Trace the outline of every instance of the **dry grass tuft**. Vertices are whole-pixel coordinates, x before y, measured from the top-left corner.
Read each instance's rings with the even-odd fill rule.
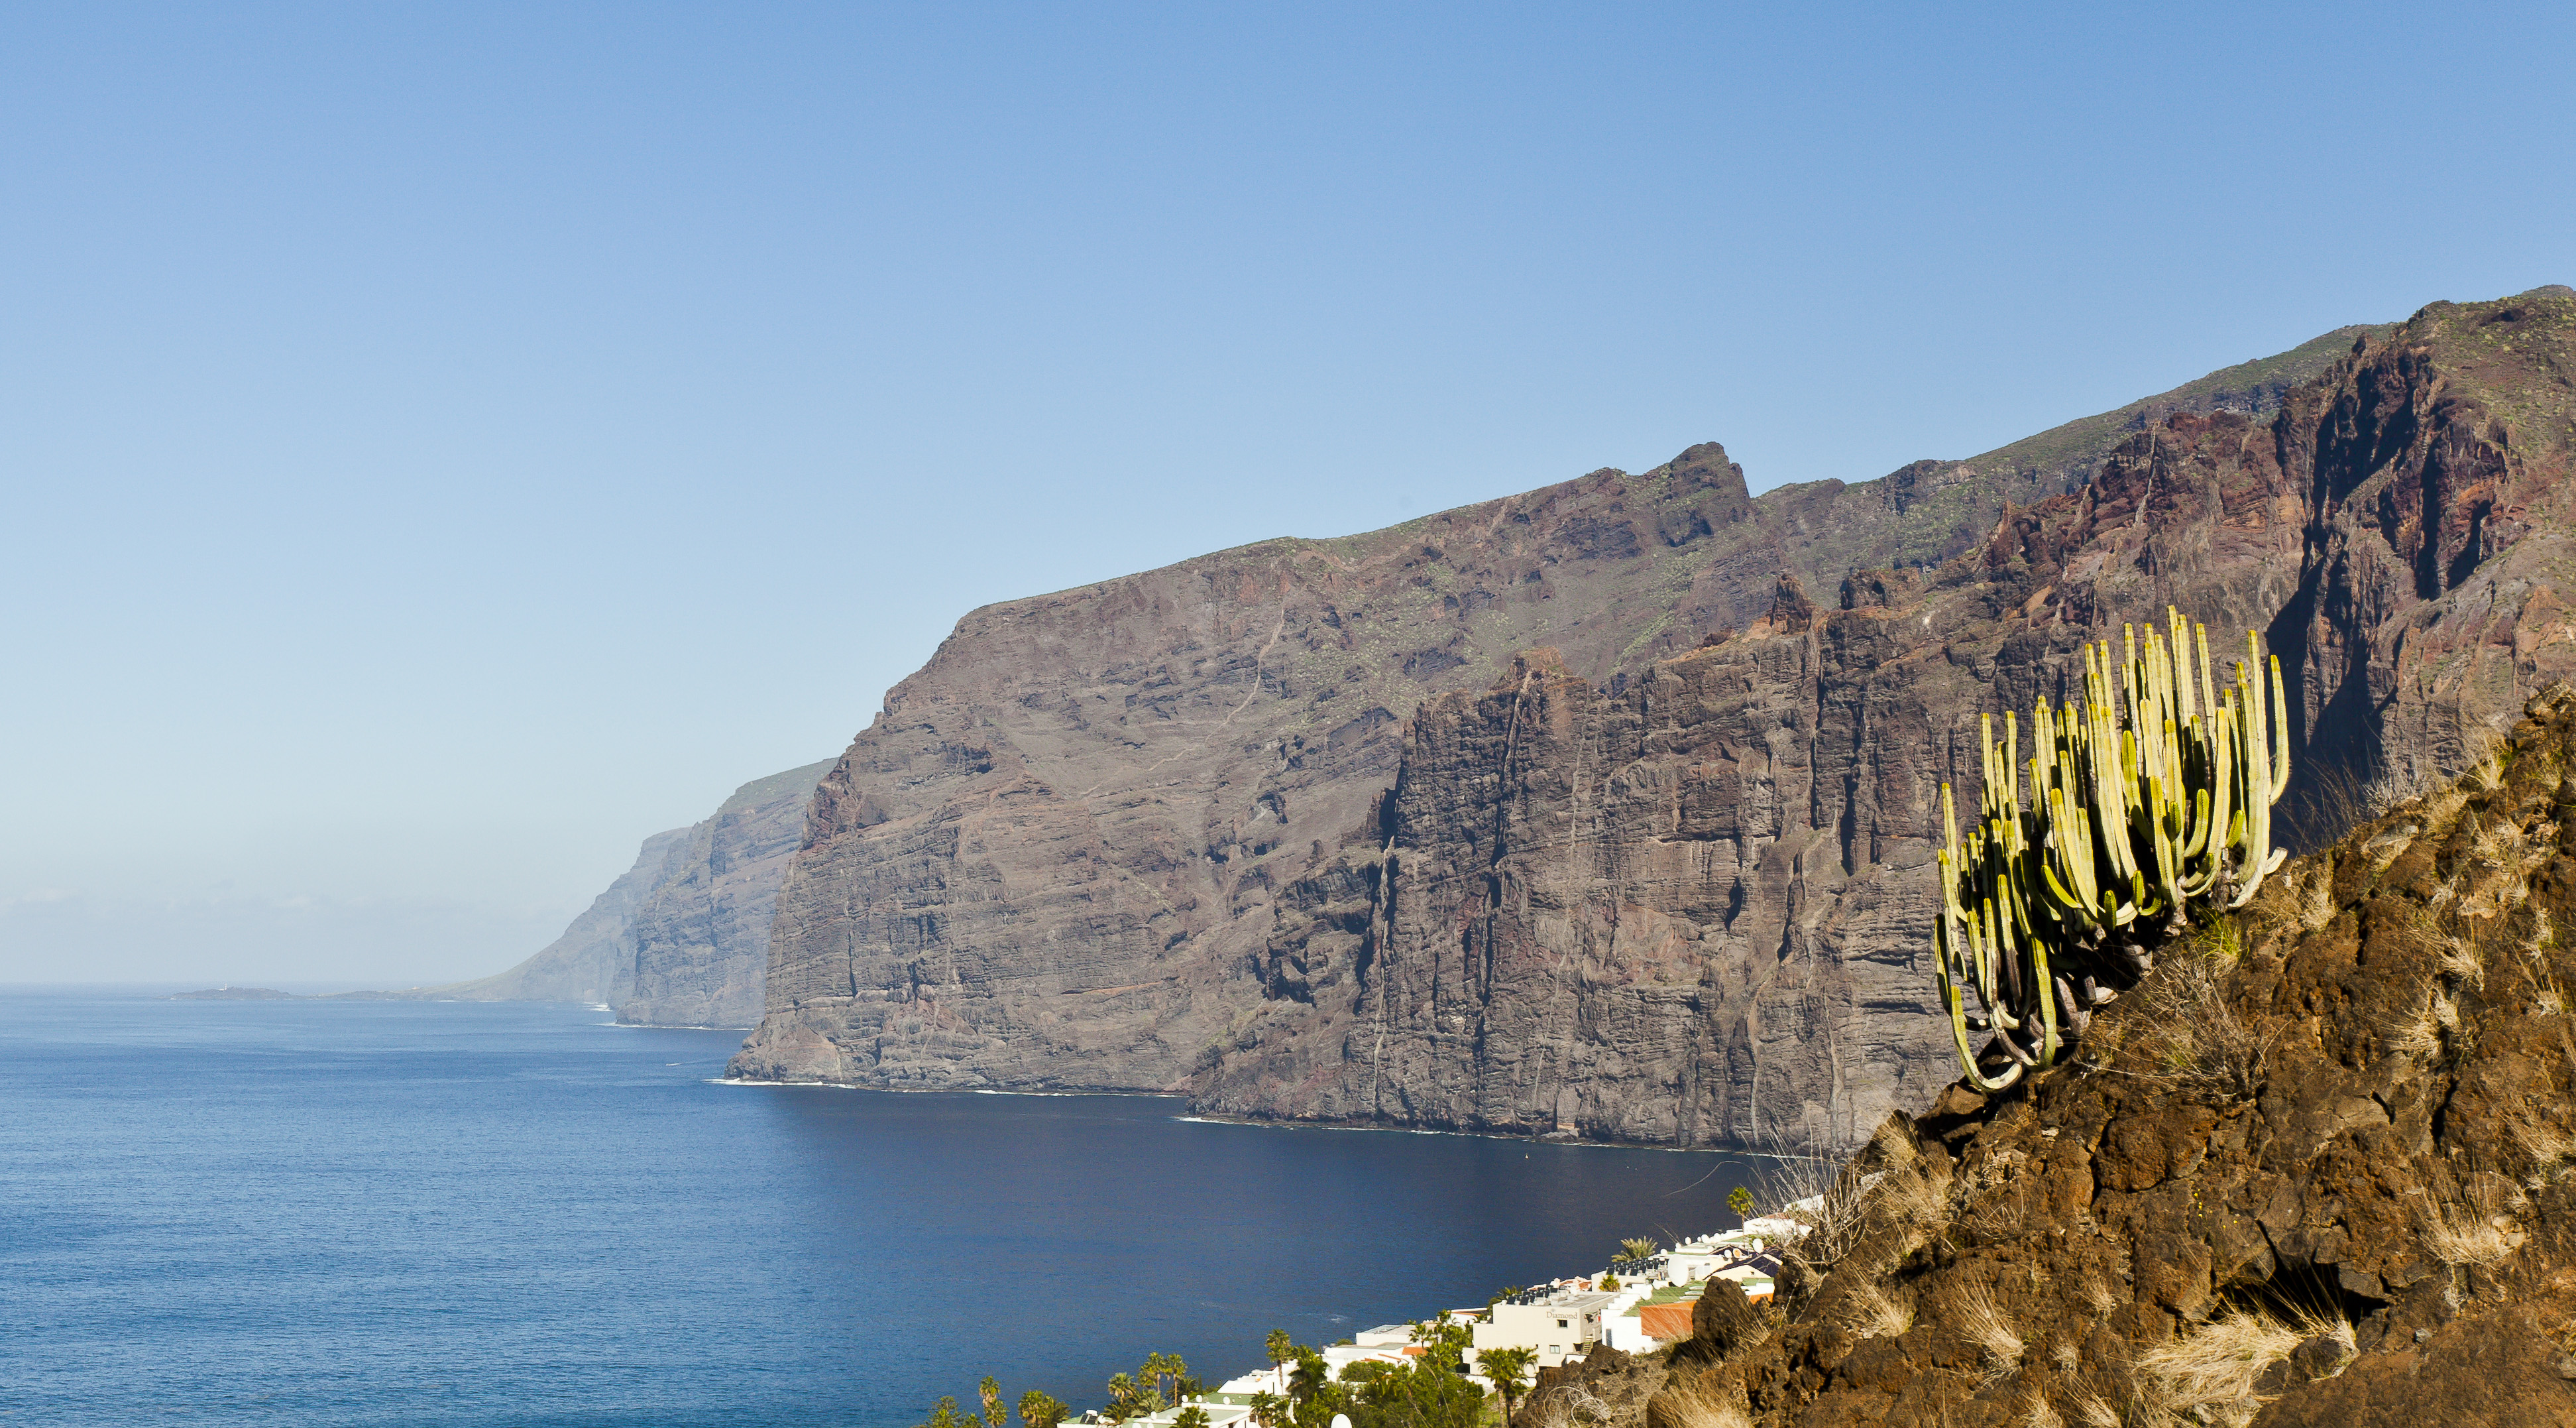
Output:
[[[1885,1212],[1891,1221],[1918,1230],[1927,1229],[1941,1220],[1947,1211],[1943,1188],[1919,1169],[1892,1173],[1879,1188],[1879,1196]]]
[[[1999,1379],[2018,1368],[2026,1348],[2018,1331],[1984,1289],[1969,1289],[1955,1295],[1947,1321],[1966,1341],[1978,1349],[1984,1361],[1988,1383]]]
[[[2483,966],[2470,939],[2457,933],[2433,932],[2428,929],[2439,964],[2441,974],[2454,979],[2461,985],[2477,986],[2483,984]]]
[[[1855,1248],[1865,1227],[1863,1211],[1870,1187],[1855,1175],[1845,1173],[1849,1160],[1810,1149],[1792,1149],[1777,1141],[1764,1142],[1772,1161],[1764,1175],[1763,1198],[1774,1205],[1801,1207],[1789,1213],[1809,1226],[1808,1232],[1793,1243],[1781,1247],[1783,1253],[1792,1254],[1823,1276]]]
[[[2335,1338],[2343,1347],[2346,1362],[2353,1356],[2353,1327],[2339,1320],[2309,1319],[2293,1325],[2253,1312],[2214,1321],[2140,1354],[2137,1365],[2149,1404],[2162,1416],[2230,1428],[2244,1428],[2269,1399],[2255,1390],[2259,1379],[2305,1341],[2321,1335]]]
[[[2498,1223],[2503,1217],[2437,1205],[2423,1212],[2421,1237],[2427,1249],[2441,1262],[2451,1265],[2487,1265],[2510,1255],[2515,1245],[2507,1225]]]
[[[2331,865],[2329,861],[2321,866],[2308,878],[2305,891],[2298,904],[2298,924],[2303,931],[2314,932],[2330,924],[2340,912],[2334,900]]]
[[[1680,1428],[1753,1428],[1747,1405],[1719,1386],[1714,1375],[1704,1373],[1671,1379],[1661,1392],[1673,1422]]]
[[[2070,1401],[2078,1420],[2087,1428],[2123,1428],[2121,1414],[2099,1395],[2086,1391],[2075,1395]]]
[[[2222,1102],[2255,1097],[2266,1079],[2268,1041],[2237,1015],[2225,994],[2221,979],[2232,960],[2234,938],[2219,935],[2181,949],[2161,963],[2144,992],[2145,1014],[2134,1021],[2143,1027],[2118,1068],[2125,1073],[2169,1084],[2187,1093]],[[2232,932],[2232,922],[2219,925]]]
[[[2525,836],[2519,825],[2507,818],[2495,818],[2485,822],[2473,836],[2471,846],[2473,856],[2486,863],[2499,866],[2505,865],[2523,843]]]
[[[2051,1353],[2051,1360],[2060,1371],[2073,1374],[2081,1365],[2081,1349],[2073,1339],[2059,1341]]]
[[[2531,1164],[2524,1183],[2536,1190],[2554,1179],[2561,1169],[2576,1158],[2576,1136],[2531,1116],[2519,1116],[2508,1122],[2509,1136]]]
[[[2118,1307],[2120,1302],[2112,1286],[2099,1275],[2088,1275],[2080,1291],[2083,1302],[2096,1314],[2109,1314]]]
[[[2430,1058],[2440,1055],[2443,1049],[2445,1032],[2457,1027],[2457,1010],[2450,1000],[2437,990],[2428,988],[2415,1008],[2387,1029],[2383,1041],[2384,1048],[2390,1055],[2409,1055]]]
[[[2044,1396],[2036,1393],[2027,1402],[2022,1420],[2022,1428],[2065,1428],[2065,1421],[2050,1405]]]
[[[1890,1171],[1900,1170],[1915,1165],[1920,1158],[1911,1130],[1898,1120],[1890,1119],[1882,1123],[1869,1139],[1868,1146],[1877,1153],[1879,1164]]]
[[[1912,1328],[1914,1321],[1914,1309],[1904,1298],[1890,1298],[1875,1281],[1864,1285],[1847,1299],[1847,1328],[1860,1337],[1866,1339],[1899,1337]]]
[[[2464,778],[2481,791],[2494,791],[2502,787],[2504,782],[2503,742],[2490,734],[2464,773]]]

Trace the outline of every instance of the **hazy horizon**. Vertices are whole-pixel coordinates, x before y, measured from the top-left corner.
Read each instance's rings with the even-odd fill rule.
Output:
[[[745,781],[836,755],[967,610],[1271,537],[1343,535],[1720,440],[1759,489],[1973,454],[2355,323],[2576,280],[2576,191],[2558,134],[2522,117],[2563,110],[2576,17],[2540,6],[2461,10],[2433,30],[2351,10],[1840,12],[1051,9],[554,12],[475,6],[409,10],[20,10],[0,62],[12,293],[0,438],[14,503],[0,769],[0,982],[328,988],[430,984],[498,972],[549,942],[660,830],[688,825]]]

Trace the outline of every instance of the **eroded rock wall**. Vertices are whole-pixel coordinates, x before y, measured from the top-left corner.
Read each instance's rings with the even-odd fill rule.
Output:
[[[2081,644],[2178,606],[2214,627],[2226,659],[2244,629],[2267,629],[2305,697],[2293,696],[2302,806],[2351,822],[2325,795],[2339,758],[2373,769],[2454,767],[2537,686],[2576,668],[2558,575],[2569,511],[2564,454],[2574,301],[2546,293],[2503,303],[2429,309],[2382,342],[2364,341],[2269,420],[2184,412],[2118,446],[2086,487],[2004,515],[1986,542],[1925,585],[1911,572],[1858,572],[1824,614],[1785,576],[1763,621],[1647,670],[1612,694],[1540,652],[1488,690],[1431,700],[1409,729],[1398,780],[1375,825],[1281,897],[1260,970],[1269,998],[1202,1067],[1192,1091],[1202,1111],[1700,1144],[1854,1137],[1894,1108],[1916,1108],[1955,1074],[1923,964],[1935,892],[1929,865],[1943,780],[1974,807],[1979,716],[2077,695]],[[2405,431],[2356,437],[2357,412],[2415,412]],[[2340,676],[2340,689],[2382,691],[2372,705],[2319,687]]]
[[[2444,305],[2311,361],[2270,419],[2225,393],[2048,448],[2102,452],[2087,480],[1972,528],[1983,495],[1946,462],[1886,489],[1809,487],[1752,500],[1723,452],[1703,446],[1640,478],[1615,472],[1341,541],[1279,541],[971,615],[823,781],[779,900],[764,1022],[732,1065],[735,1075],[924,1087],[1186,1088],[1205,1111],[1707,1144],[1850,1134],[1947,1080],[1928,994],[1929,843],[1942,779],[1972,802],[1977,716],[2069,694],[2079,644],[2179,603],[2220,631],[2262,628],[2295,670],[2303,771],[2326,749],[2367,748],[2372,769],[2448,758],[2436,735],[2502,714],[2561,661],[2560,577],[2539,543],[2564,487],[2568,295],[2545,291],[2501,304]],[[2424,633],[2518,657],[2483,683],[2436,672],[2358,715],[2345,688],[2407,666]],[[2356,514],[2390,486],[2418,493],[2441,581],[2428,595],[2403,525]],[[1843,548],[1896,551],[1920,562],[1803,588]],[[2335,436],[2399,408],[2417,413],[2408,440]]]

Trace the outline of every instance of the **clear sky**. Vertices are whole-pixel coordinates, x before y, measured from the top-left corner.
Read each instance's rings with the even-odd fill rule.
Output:
[[[738,782],[836,754],[966,609],[1275,535],[1336,535],[1723,440],[1758,488],[1972,453],[2344,325],[2576,277],[2576,6],[2090,7],[445,5],[12,6],[0,22],[0,599],[0,979],[403,984],[492,972],[542,945],[630,860],[642,835],[702,818]]]

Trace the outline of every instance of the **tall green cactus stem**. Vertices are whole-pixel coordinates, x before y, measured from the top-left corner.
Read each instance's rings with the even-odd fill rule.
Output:
[[[1944,903],[1935,927],[1936,977],[1968,1084],[1994,1092],[2053,1062],[2084,1032],[2094,1010],[2151,969],[2154,947],[2186,926],[2190,910],[2242,907],[2287,854],[2271,845],[2271,808],[2286,788],[2290,762],[2282,676],[2251,632],[2232,687],[2222,692],[2213,678],[2207,632],[2169,608],[2169,633],[2124,626],[2120,653],[2107,641],[2084,647],[2084,700],[2052,710],[2044,696],[2031,711],[2032,757],[2021,759],[2019,721],[2008,710],[1998,742],[1990,715],[1982,722],[1982,806],[1963,844],[1950,785],[1941,786],[1945,847],[1938,853]],[[2006,1062],[1991,1074],[1981,1066],[1970,1032],[1990,1030]],[[1964,1005],[1972,987],[1980,1010]]]

